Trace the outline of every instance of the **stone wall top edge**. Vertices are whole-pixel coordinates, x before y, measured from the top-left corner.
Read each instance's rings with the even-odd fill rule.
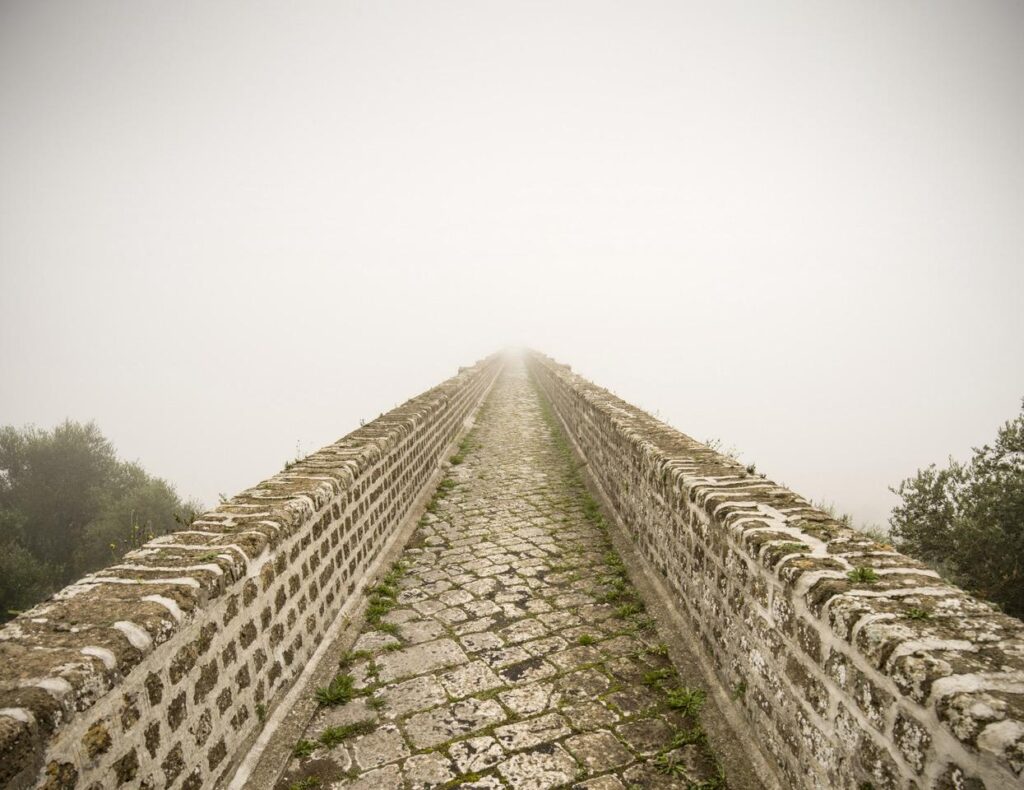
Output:
[[[899,695],[903,704],[937,718],[945,729],[976,755],[979,748],[1021,776],[1024,769],[1024,623],[944,580],[925,565],[845,525],[795,492],[747,469],[742,464],[681,433],[542,354],[531,351],[531,357],[598,414],[637,452],[644,475],[661,494],[666,508],[694,507],[701,515],[712,552],[722,564],[728,543],[739,549],[825,636],[846,649],[867,671],[876,673]],[[975,722],[967,711],[971,708],[988,712]]]
[[[119,562],[86,576],[0,627],[0,755],[6,755],[27,739],[38,743],[40,734],[60,726],[77,711],[85,710],[120,683],[145,656],[172,638],[207,607],[240,590],[243,582],[257,570],[262,558],[348,488],[402,440],[438,413],[446,403],[501,362],[498,353],[460,370],[458,374],[415,397],[202,514],[186,528],[157,537],[128,554]]]

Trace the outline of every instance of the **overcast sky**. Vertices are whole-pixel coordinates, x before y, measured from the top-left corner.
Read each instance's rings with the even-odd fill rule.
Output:
[[[887,488],[929,462],[967,456],[1019,410],[1024,378],[1024,8],[1019,2],[441,2],[4,2],[0,3],[0,424],[51,426],[65,418],[95,419],[123,455],[209,505],[274,473],[299,450],[307,454],[506,344],[537,347],[698,439],[720,438],[773,478],[868,522],[884,522],[894,499]]]

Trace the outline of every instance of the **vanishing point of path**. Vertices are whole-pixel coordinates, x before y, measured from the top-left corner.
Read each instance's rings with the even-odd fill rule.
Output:
[[[376,790],[427,787],[620,790],[633,788],[720,788],[725,780],[698,723],[703,694],[677,678],[652,619],[646,616],[610,543],[596,505],[588,495],[560,431],[523,367],[511,366],[502,374],[399,563],[371,594],[366,625],[352,651],[338,658],[338,675],[329,686],[316,690],[321,704],[278,785],[278,789],[345,788]]]

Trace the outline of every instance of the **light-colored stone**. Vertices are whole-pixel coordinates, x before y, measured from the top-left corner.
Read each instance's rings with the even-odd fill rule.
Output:
[[[411,716],[405,723],[405,731],[417,749],[429,748],[463,735],[467,735],[504,720],[505,712],[495,700],[478,700],[471,698],[447,706]]]
[[[550,713],[538,717],[513,724],[496,728],[494,732],[495,736],[506,750],[515,751],[531,747],[556,740],[572,732],[563,718],[558,713]]]
[[[564,745],[591,774],[604,772],[628,764],[633,758],[629,751],[608,731],[598,731],[578,735],[567,739]]]
[[[442,639],[420,644],[384,655],[377,660],[379,682],[386,683],[404,677],[421,674],[467,662],[467,656],[455,642],[450,639]]]
[[[474,661],[445,673],[438,678],[452,699],[457,699],[502,686],[502,682],[483,661]]]
[[[411,790],[425,790],[429,788],[438,788],[456,777],[450,761],[437,753],[416,754],[406,760],[403,766],[403,772]]]
[[[356,738],[352,745],[352,750],[356,763],[364,770],[376,768],[389,763],[397,761],[409,755],[409,750],[401,734],[395,725],[382,725],[371,733]]]
[[[377,690],[375,696],[384,700],[385,704],[383,712],[387,718],[399,718],[411,713],[428,709],[447,702],[447,696],[444,689],[433,675],[424,675]]]
[[[354,779],[339,785],[344,790],[402,790],[403,782],[400,770],[397,765],[389,765],[382,768],[367,772]]]
[[[498,771],[509,784],[517,790],[545,790],[570,782],[575,777],[578,766],[574,759],[562,748],[556,745],[549,751],[533,751],[516,754],[508,760],[498,765]]]
[[[501,746],[492,736],[483,736],[456,742],[450,747],[449,752],[460,774],[479,773],[495,765],[505,757],[505,753]]]

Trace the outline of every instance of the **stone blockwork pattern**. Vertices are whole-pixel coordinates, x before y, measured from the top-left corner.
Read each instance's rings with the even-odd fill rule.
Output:
[[[532,354],[530,364],[611,505],[643,557],[673,591],[678,609],[691,624],[722,686],[733,690],[756,741],[778,766],[784,786],[826,788],[1003,788],[1024,786],[1024,625],[945,583],[920,564],[841,525],[797,495],[683,435],[542,355]]]
[[[485,406],[465,448],[461,450],[397,568],[372,592],[370,621],[349,654],[340,657],[339,676],[319,693],[323,701],[278,786],[279,790],[314,787],[377,790],[430,787],[610,790],[722,786],[722,777],[697,720],[703,691],[683,685],[610,545],[600,513],[584,487],[569,449],[520,365],[509,364]]]
[[[190,528],[153,540],[118,564],[83,579],[0,629],[0,786],[18,788],[180,787],[188,790],[220,784],[342,612],[352,609],[375,562],[398,533],[420,492],[430,493],[439,466],[504,364],[493,356],[299,462],[194,521]]]

